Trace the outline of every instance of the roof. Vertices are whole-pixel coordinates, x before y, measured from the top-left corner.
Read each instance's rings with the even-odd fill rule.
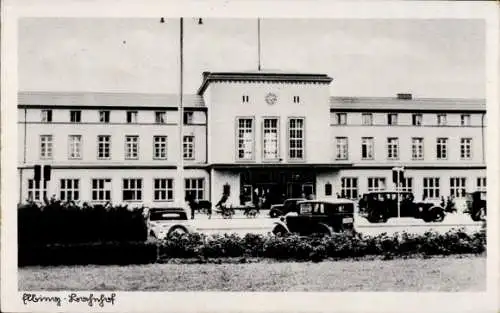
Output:
[[[18,93],[18,106],[50,106],[73,107],[131,107],[150,108],[171,107],[175,108],[179,106],[179,96],[175,94],[157,94],[135,93],[107,92],[62,92],[40,91],[22,91]],[[205,107],[202,96],[188,94],[183,96],[183,107]]]
[[[156,94],[112,92],[69,92],[47,91],[19,91],[18,96],[18,107],[41,107],[45,106],[67,108],[77,107],[94,108],[131,108],[146,109],[165,108],[176,109],[179,104],[179,96],[175,94]],[[468,111],[486,112],[486,101],[482,99],[424,98],[416,98],[404,100],[396,97],[330,97],[330,109],[338,111],[407,111],[456,112]],[[284,78],[300,77],[305,80],[322,79],[326,81],[332,79],[325,75],[309,74],[277,74],[273,73],[267,74],[260,73],[256,76],[266,77],[271,80],[278,76]],[[183,107],[188,108],[200,108],[207,109],[202,96],[197,94],[185,94],[183,98]],[[259,79],[253,74],[247,74],[246,78]],[[223,78],[228,73],[212,73],[217,75],[221,74]],[[214,76],[217,81],[219,76]]]
[[[203,72],[203,82],[197,93],[201,96],[211,82],[233,81],[252,82],[267,82],[312,83],[320,83],[329,84],[333,79],[326,74],[302,73],[287,73],[280,71],[260,70],[262,71],[234,72]]]
[[[471,111],[486,112],[486,103],[485,99],[441,98],[425,98],[399,99],[396,97],[330,97],[330,107],[332,110],[355,111],[361,111],[369,109],[369,111],[406,111],[404,110],[413,111]]]

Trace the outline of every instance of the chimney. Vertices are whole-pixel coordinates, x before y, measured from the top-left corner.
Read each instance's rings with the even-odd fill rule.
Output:
[[[411,100],[412,98],[412,94],[410,93],[398,93],[397,95],[397,99],[402,100]]]

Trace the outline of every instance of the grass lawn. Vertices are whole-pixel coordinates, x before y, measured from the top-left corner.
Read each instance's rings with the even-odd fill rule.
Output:
[[[19,269],[19,290],[106,290],[129,291],[484,291],[486,287],[486,257],[462,257],[399,259],[394,260],[330,261],[319,263],[271,262],[267,261],[245,264],[161,264],[118,266],[93,266],[28,267]]]

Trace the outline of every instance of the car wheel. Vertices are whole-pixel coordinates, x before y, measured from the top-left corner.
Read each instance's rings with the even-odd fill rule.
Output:
[[[282,215],[280,211],[278,210],[272,209],[274,210],[269,211],[271,212],[269,213],[271,218],[276,218]]]
[[[482,208],[479,210],[479,214],[480,220],[485,220],[486,218],[486,208],[482,207],[484,208]]]
[[[484,219],[486,215],[485,208],[481,208],[478,210],[473,214],[471,214],[472,219],[475,221],[480,221]]]
[[[432,221],[437,222],[442,222],[444,219],[445,215],[443,211],[441,210],[436,210],[435,214],[434,215],[434,220]]]
[[[167,237],[170,237],[174,235],[178,235],[187,234],[188,232],[188,231],[185,227],[181,226],[173,226],[169,231]]]
[[[274,235],[279,236],[283,236],[289,233],[286,228],[281,225],[277,225],[273,228],[272,232]]]

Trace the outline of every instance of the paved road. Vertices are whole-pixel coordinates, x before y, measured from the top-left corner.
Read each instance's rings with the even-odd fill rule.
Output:
[[[463,228],[468,232],[473,232],[481,229],[481,222],[475,222],[471,220],[470,216],[462,214],[448,214],[442,222],[438,223],[427,223],[418,219],[409,218],[391,219],[386,223],[374,224],[368,222],[364,217],[355,217],[355,228],[360,232],[367,235],[376,235],[384,232],[390,234],[397,232],[423,233],[427,231],[432,230],[444,233],[454,228]],[[272,230],[274,224],[279,219],[272,219],[267,216],[267,212],[264,212],[255,218],[248,218],[238,212],[232,219],[224,219],[219,216],[213,216],[211,220],[205,215],[197,215],[195,220],[193,221],[194,225],[200,232],[209,234],[220,233],[235,233],[242,235],[249,233],[266,234]]]

